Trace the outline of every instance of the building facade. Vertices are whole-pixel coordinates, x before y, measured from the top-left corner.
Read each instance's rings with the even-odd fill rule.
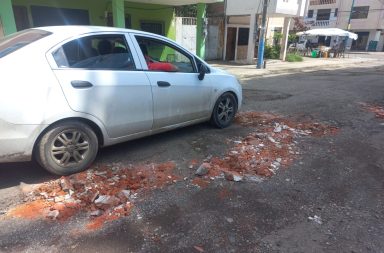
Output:
[[[351,50],[372,51],[384,51],[384,0],[310,0],[308,10],[303,20],[305,24],[311,28],[338,28],[351,31],[358,34],[358,39],[352,42]]]
[[[250,64],[254,62],[255,57],[257,57],[258,45],[258,37],[261,24],[261,20],[264,0],[242,0],[240,5],[238,0],[226,0],[226,16],[225,41],[224,60],[244,61]],[[268,2],[267,15],[268,20],[266,30],[266,40],[271,44],[274,33],[278,32],[286,35],[281,46],[285,46],[290,25],[290,21],[292,17],[303,17],[306,12],[306,9],[308,5],[308,0],[271,0]]]
[[[196,53],[203,58],[205,54],[205,45],[204,22],[206,11],[206,5],[209,3],[222,2],[223,0],[134,0],[127,1],[123,0],[58,0],[54,1],[48,0],[0,0],[0,38],[21,30],[33,27],[59,25],[86,25],[111,26],[141,30],[151,32],[162,35],[174,40],[176,40],[175,7],[184,5],[197,4],[196,23],[195,35],[196,39]]]

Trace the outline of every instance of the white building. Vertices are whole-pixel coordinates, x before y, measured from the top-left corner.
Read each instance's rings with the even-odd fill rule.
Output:
[[[261,15],[263,7],[263,0],[227,0],[225,8],[226,16],[225,41],[224,60],[245,61],[248,63],[253,63],[258,49],[258,31],[261,25]],[[308,0],[270,0],[268,7],[268,23],[266,33],[266,37],[270,39],[273,35],[274,32],[281,32],[284,34],[288,35],[290,21],[291,17],[302,17],[306,12],[308,5]],[[286,41],[287,37],[286,35],[283,41]],[[287,43],[281,43],[284,45]]]
[[[304,23],[312,28],[339,28],[347,30],[348,28],[353,32],[357,33],[359,37],[357,41],[353,41],[351,49],[355,50],[384,51],[384,0],[355,0],[352,7],[352,0],[311,0],[309,4],[308,10],[304,18]],[[320,41],[325,44],[329,43],[329,38],[328,41]],[[320,38],[321,40],[325,40],[324,38]]]

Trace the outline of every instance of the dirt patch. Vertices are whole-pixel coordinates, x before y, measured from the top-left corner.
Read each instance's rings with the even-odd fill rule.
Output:
[[[119,165],[92,169],[66,177],[62,177],[57,180],[50,181],[40,185],[27,195],[27,202],[11,210],[6,215],[10,217],[35,218],[47,218],[53,220],[64,221],[79,212],[87,212],[90,218],[90,222],[86,227],[92,230],[99,228],[106,222],[114,220],[129,214],[133,206],[132,202],[137,196],[137,191],[142,190],[149,190],[159,188],[177,182],[180,178],[172,173],[177,165],[173,162],[168,162],[161,164],[153,164],[123,167]]]
[[[250,127],[256,130],[244,138],[240,138],[236,140],[231,140],[233,147],[229,150],[225,156],[221,158],[217,157],[212,158],[209,162],[209,166],[204,166],[210,168],[202,178],[207,180],[213,177],[224,176],[227,180],[234,181],[245,181],[243,180],[257,181],[262,177],[269,177],[276,173],[280,168],[285,168],[291,164],[300,153],[297,147],[297,138],[305,136],[314,136],[318,137],[337,134],[339,129],[336,127],[315,122],[304,122],[298,123],[273,114],[256,112],[244,112],[237,115],[235,122],[246,127]]]
[[[366,110],[375,114],[376,118],[383,119],[384,119],[384,107],[379,105],[369,104],[364,103],[360,103],[364,110]]]
[[[204,179],[199,177],[197,177],[193,179],[191,183],[194,185],[198,186],[202,188],[204,188],[208,187],[209,183],[209,180]]]
[[[47,205],[46,201],[42,200],[38,200],[22,205],[18,206],[7,213],[7,215],[13,216],[14,217],[18,217],[30,219],[35,219],[39,218],[44,215],[44,211],[50,205]]]

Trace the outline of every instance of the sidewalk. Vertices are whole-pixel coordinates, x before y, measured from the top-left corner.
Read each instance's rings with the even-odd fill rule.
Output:
[[[232,62],[216,61],[208,61],[212,66],[223,69],[236,76],[241,80],[256,77],[261,77],[290,74],[305,72],[309,72],[321,70],[331,70],[354,67],[364,67],[384,65],[384,53],[378,53],[374,55],[368,54],[352,54],[348,55],[344,58],[315,58],[303,57],[303,62],[286,62],[279,60],[267,60],[266,67],[265,69],[256,69],[256,65],[252,65],[240,64]]]

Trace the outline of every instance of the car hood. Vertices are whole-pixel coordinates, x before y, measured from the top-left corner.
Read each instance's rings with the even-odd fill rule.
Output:
[[[233,75],[231,74],[225,70],[218,68],[210,66],[210,70],[213,74],[214,73],[229,75]]]

